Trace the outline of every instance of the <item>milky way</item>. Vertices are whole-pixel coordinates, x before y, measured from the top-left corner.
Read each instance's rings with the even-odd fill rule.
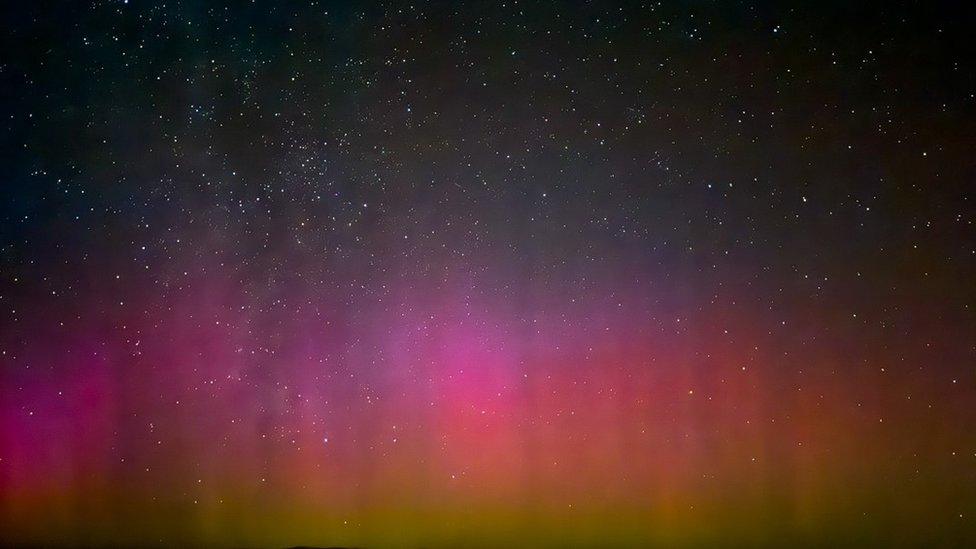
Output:
[[[3,186],[0,208],[0,544],[281,547],[291,545],[420,546],[541,546],[963,544],[976,542],[976,184],[976,75],[969,50],[973,17],[942,6],[818,2],[795,7],[764,2],[286,3],[132,2],[4,5],[0,56]]]

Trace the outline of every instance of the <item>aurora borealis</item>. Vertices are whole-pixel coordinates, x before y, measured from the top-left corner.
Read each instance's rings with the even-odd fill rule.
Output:
[[[385,547],[964,546],[976,542],[976,75],[968,50],[973,16],[948,3],[592,2],[148,2],[130,1],[4,4],[0,66],[4,192],[0,205],[0,545],[34,547]]]

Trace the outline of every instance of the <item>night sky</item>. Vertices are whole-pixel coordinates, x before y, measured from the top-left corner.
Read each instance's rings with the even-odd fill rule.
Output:
[[[416,546],[876,545],[976,543],[976,63],[972,48],[975,15],[939,2],[425,2],[119,2],[4,2],[0,23],[0,544],[279,547],[291,545]]]

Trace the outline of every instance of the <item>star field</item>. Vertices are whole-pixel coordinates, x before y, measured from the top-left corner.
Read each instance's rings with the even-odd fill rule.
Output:
[[[4,189],[0,205],[0,543],[51,546],[417,546],[965,545],[976,540],[976,185],[976,79],[970,43],[973,14],[951,3],[585,2],[145,2],[135,0],[4,5],[0,68]]]

